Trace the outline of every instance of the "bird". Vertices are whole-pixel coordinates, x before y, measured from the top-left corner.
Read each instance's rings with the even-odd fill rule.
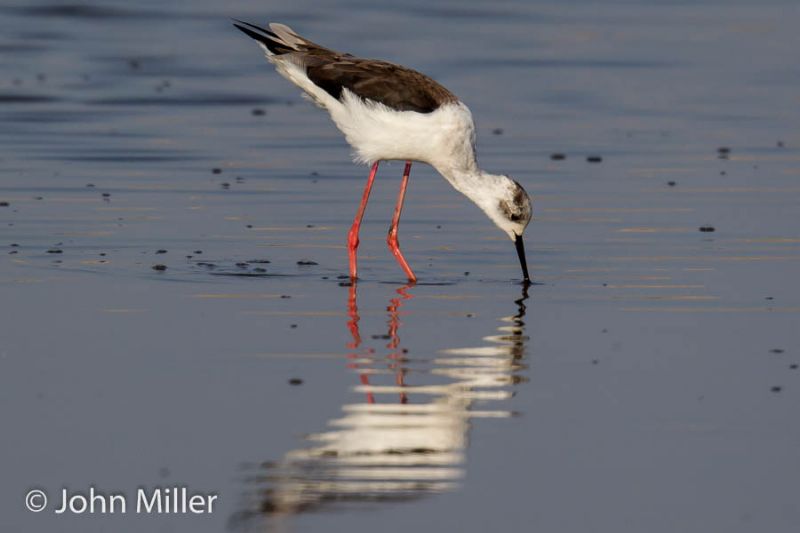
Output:
[[[232,18],[235,27],[256,41],[279,74],[300,88],[313,103],[326,110],[353,149],[355,162],[370,165],[370,170],[360,203],[348,235],[349,274],[352,281],[358,280],[357,252],[361,224],[380,161],[393,160],[406,161],[387,241],[388,247],[411,283],[418,280],[399,248],[398,228],[413,161],[427,163],[433,167],[457,190],[474,203],[514,242],[522,271],[523,283],[530,283],[523,238],[523,234],[532,217],[532,201],[523,187],[509,176],[492,174],[478,168],[476,156],[476,131],[471,111],[457,96],[425,74],[389,61],[362,58],[324,47],[305,38],[284,24],[270,22],[268,29]]]

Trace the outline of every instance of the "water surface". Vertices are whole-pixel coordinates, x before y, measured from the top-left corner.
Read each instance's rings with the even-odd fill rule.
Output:
[[[0,203],[0,369],[0,523],[4,530],[71,531],[215,531],[271,528],[286,531],[485,531],[490,529],[558,531],[796,531],[800,432],[797,427],[800,206],[797,6],[792,2],[438,2],[361,2],[266,4],[262,2],[34,2],[0,3]],[[331,47],[414,66],[440,80],[470,105],[478,125],[480,163],[489,171],[509,173],[533,194],[535,217],[525,243],[537,284],[523,291],[512,244],[429,167],[414,165],[400,232],[401,245],[422,283],[407,286],[384,241],[403,164],[382,164],[362,230],[359,286],[347,285],[345,239],[366,175],[332,124],[265,64],[257,47],[231,26],[228,16],[256,22],[281,21]],[[174,484],[220,495],[213,515],[171,516],[32,514],[23,505],[28,489],[123,492]]]

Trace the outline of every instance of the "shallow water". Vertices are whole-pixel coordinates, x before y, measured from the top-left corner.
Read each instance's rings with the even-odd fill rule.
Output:
[[[302,1],[272,6],[259,2],[110,2],[34,2],[0,3],[0,203],[0,370],[0,527],[10,531],[208,531],[262,529],[281,531],[521,530],[562,531],[796,531],[800,431],[797,419],[800,297],[800,148],[796,26],[800,18],[795,2],[596,3],[592,2],[339,2],[326,8]],[[533,194],[536,218],[527,233],[528,256],[537,284],[523,291],[513,246],[470,204],[425,165],[414,165],[400,234],[404,251],[422,282],[409,287],[383,242],[403,165],[382,164],[362,231],[360,284],[348,287],[344,241],[367,171],[350,163],[347,147],[331,123],[264,63],[257,48],[229,24],[228,16],[254,21],[279,20],[331,47],[401,62],[432,74],[469,104],[478,122],[481,166],[512,175]],[[85,493],[90,488],[133,498],[138,487],[181,486],[220,497],[212,515],[53,514],[61,489]],[[25,510],[25,493],[34,487],[47,491],[52,504],[38,515]]]

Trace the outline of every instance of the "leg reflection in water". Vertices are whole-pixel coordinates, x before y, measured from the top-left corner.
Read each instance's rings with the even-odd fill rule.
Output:
[[[387,342],[381,349],[365,348],[359,329],[360,317],[357,302],[357,286],[354,282],[349,289],[347,304],[347,325],[351,338],[347,345],[348,366],[358,375],[359,384],[354,388],[365,400],[341,406],[344,415],[330,421],[328,430],[308,436],[307,444],[289,452],[281,460],[269,464],[256,478],[257,488],[248,498],[247,509],[237,514],[232,522],[236,526],[262,515],[278,517],[343,505],[347,502],[405,501],[457,488],[465,468],[465,455],[472,418],[511,417],[510,411],[477,409],[475,401],[505,400],[513,395],[511,386],[523,380],[518,374],[524,367],[526,337],[524,333],[525,301],[528,297],[526,285],[516,303],[516,314],[499,319],[503,322],[495,334],[483,338],[486,344],[478,347],[444,349],[433,356],[410,355],[401,345],[402,318],[414,299],[414,284],[397,288],[387,307],[387,334],[377,338]]]

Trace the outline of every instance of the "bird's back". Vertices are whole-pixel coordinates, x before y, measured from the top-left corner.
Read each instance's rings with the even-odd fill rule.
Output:
[[[361,58],[326,48],[300,36],[286,25],[272,23],[269,30],[245,23],[236,23],[237,27],[259,42],[265,50],[268,57],[285,77],[299,86],[318,103],[326,107],[326,98],[319,98],[320,90],[335,100],[342,102],[346,90],[365,100],[382,104],[396,111],[412,111],[420,113],[431,113],[443,105],[459,101],[454,94],[431,78],[415,70],[386,61]],[[306,77],[308,81],[299,78]]]

